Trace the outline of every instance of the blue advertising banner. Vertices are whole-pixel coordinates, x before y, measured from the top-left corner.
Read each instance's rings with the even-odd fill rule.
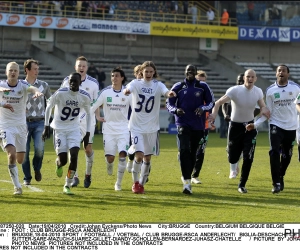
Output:
[[[279,41],[279,34],[278,27],[255,27],[243,26],[239,26],[239,30],[238,39],[241,40],[248,40],[267,41]]]
[[[300,28],[278,27],[259,27],[243,26],[239,26],[238,39],[241,40],[249,40],[266,41],[287,42],[300,42]]]

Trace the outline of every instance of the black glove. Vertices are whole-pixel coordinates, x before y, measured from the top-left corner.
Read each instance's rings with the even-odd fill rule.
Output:
[[[86,132],[86,134],[83,139],[83,143],[85,149],[86,148],[89,142],[89,140],[90,132]]]
[[[195,111],[196,115],[201,116],[203,114],[204,110],[203,109],[199,107],[199,109],[198,107]]]
[[[178,108],[177,110],[176,108],[176,114],[179,116],[183,116],[181,115],[185,114],[184,110],[180,108]]]
[[[45,141],[45,139],[51,138],[50,137],[50,126],[44,126],[44,130],[42,134],[42,140]]]

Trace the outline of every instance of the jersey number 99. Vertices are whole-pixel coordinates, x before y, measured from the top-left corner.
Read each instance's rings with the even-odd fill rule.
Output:
[[[80,108],[74,108],[73,110],[69,107],[64,107],[61,112],[62,116],[63,114],[64,116],[65,117],[61,116],[61,120],[64,121],[70,118],[70,121],[74,119],[78,116],[80,112]]]

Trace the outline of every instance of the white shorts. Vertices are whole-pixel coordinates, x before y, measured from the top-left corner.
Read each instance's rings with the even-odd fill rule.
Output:
[[[144,153],[144,155],[159,155],[160,148],[159,141],[159,132],[147,133],[141,133],[131,132],[131,141],[133,146],[134,144],[135,152],[139,151]]]
[[[128,140],[129,132],[127,133],[115,135],[111,134],[103,134],[103,146],[105,155],[111,155],[115,156],[117,154],[115,153],[119,153],[123,151],[127,153],[128,147],[129,149],[129,144]]]
[[[80,120],[80,126],[81,140],[83,139],[86,134],[86,119],[82,119],[84,120]],[[93,144],[94,135],[95,131],[95,123],[92,122],[90,130],[89,143],[89,144]]]
[[[64,152],[68,152],[70,148],[76,147],[80,148],[81,141],[81,137],[80,130],[78,129],[74,130],[53,130],[54,148],[56,152],[57,155]]]
[[[5,149],[7,145],[12,145],[16,148],[16,152],[26,152],[27,135],[28,129],[27,131],[27,126],[26,124],[14,127],[1,128],[0,131],[0,143],[2,148],[5,153]]]

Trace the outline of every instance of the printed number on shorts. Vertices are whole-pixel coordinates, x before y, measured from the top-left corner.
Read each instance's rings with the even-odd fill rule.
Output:
[[[55,142],[56,147],[59,148],[61,144],[61,140],[60,139],[56,139]]]
[[[152,111],[154,104],[154,96],[152,96],[146,101],[145,106],[145,111],[146,113],[150,113]],[[140,100],[141,101],[137,102],[137,105],[141,106],[137,108],[135,108],[136,113],[137,112],[141,112],[141,111],[143,107],[144,101],[145,103],[145,97],[146,99],[145,95],[143,95],[139,94]]]
[[[6,132],[5,131],[1,131],[0,134],[0,139],[6,139]]]
[[[64,121],[68,119],[69,119],[70,115],[71,117],[70,121],[74,119],[79,115],[80,109],[81,108],[76,108],[72,110],[72,108],[68,107],[64,107],[61,112],[63,116],[65,117],[61,116],[61,120]]]

